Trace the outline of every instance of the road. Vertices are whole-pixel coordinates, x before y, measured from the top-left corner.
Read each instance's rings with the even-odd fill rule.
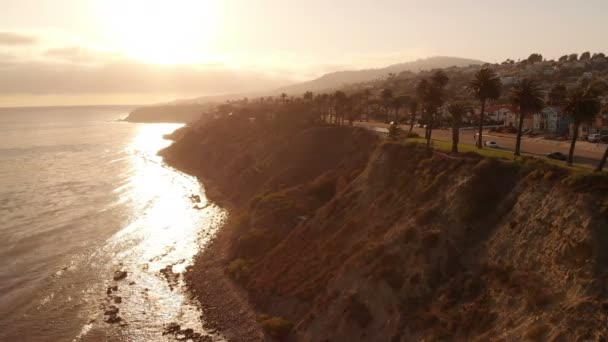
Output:
[[[522,154],[538,156],[545,156],[549,153],[554,152],[560,152],[567,155],[569,150],[570,145],[570,141],[558,141],[548,140],[538,137],[532,137],[524,136],[522,139]],[[575,164],[577,164],[588,167],[595,167],[599,162],[607,146],[608,145],[591,143],[584,141],[578,141],[576,145],[574,160]],[[499,149],[513,152],[515,148],[516,137],[512,134],[504,134],[502,133],[494,134],[486,130],[483,134],[483,141],[494,141],[498,143]],[[478,131],[474,129],[462,129],[460,133],[460,143],[474,145],[475,143],[475,133]],[[451,141],[452,137],[451,130],[441,129],[435,129],[432,133],[432,138],[436,140]],[[375,127],[382,131],[388,130],[389,125],[384,123],[374,122],[356,122],[355,125],[365,127]],[[420,136],[424,136],[424,128],[413,128]],[[409,130],[409,125],[400,125],[402,129]]]

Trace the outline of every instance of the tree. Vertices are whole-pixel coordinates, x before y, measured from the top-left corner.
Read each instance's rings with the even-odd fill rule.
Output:
[[[384,110],[385,108],[386,114],[386,122],[390,121],[389,115],[390,111],[391,104],[393,96],[393,94],[392,90],[387,88],[388,89],[383,89],[381,93],[381,98],[383,105]]]
[[[395,118],[394,122],[398,124],[399,124],[399,110],[404,107],[409,103],[410,99],[408,96],[398,96],[393,98],[392,103],[393,108],[395,112]]]
[[[601,53],[594,53],[591,59],[595,61],[596,60],[600,59],[604,59],[606,57],[605,54],[600,52]]]
[[[510,102],[518,109],[519,115],[519,121],[517,131],[515,153],[516,157],[521,155],[521,141],[524,117],[528,116],[543,109],[544,104],[543,102],[544,94],[539,83],[532,79],[524,78],[513,87],[510,98]]]
[[[448,110],[451,116],[452,126],[452,153],[458,153],[459,133],[460,126],[462,122],[462,119],[466,113],[468,109],[464,104],[460,103],[453,103],[448,106]]]
[[[603,169],[605,165],[608,158],[608,147],[607,147],[599,164],[597,168],[596,169],[597,172],[601,172]]]
[[[477,147],[482,149],[483,143],[483,125],[485,108],[487,100],[495,100],[499,98],[502,90],[502,82],[494,70],[487,68],[481,68],[475,75],[474,79],[468,83],[468,88],[471,93],[481,104],[481,109],[479,122]]]
[[[412,132],[416,118],[417,113],[418,109],[418,101],[415,99],[410,99],[409,103],[408,104],[408,108],[410,112],[410,127],[409,132]]]
[[[578,59],[578,54],[574,53],[575,54],[570,54],[568,57],[568,61],[571,62],[576,62]]]
[[[573,131],[571,144],[567,160],[567,164],[572,165],[576,142],[578,138],[580,125],[592,121],[599,113],[601,109],[601,104],[599,97],[601,94],[602,90],[599,83],[591,80],[586,80],[570,93],[565,104],[564,111],[571,116],[573,124]]]
[[[449,79],[445,72],[440,70],[435,72],[429,80],[423,79],[418,83],[416,91],[420,102],[421,102],[423,110],[427,123],[425,133],[425,137],[427,141],[427,149],[430,145],[431,137],[434,124],[434,119],[440,107],[443,105],[445,96],[444,91]]]
[[[369,121],[369,112],[370,100],[371,92],[369,89],[365,89],[362,94],[362,99],[365,103],[365,121]]]
[[[312,102],[313,98],[313,93],[310,91],[306,91],[303,96],[303,100],[308,103]]]
[[[582,53],[580,57],[580,61],[589,61],[591,59],[591,55],[589,51]]]
[[[568,94],[567,91],[567,87],[562,83],[556,83],[550,90],[548,96],[549,100],[549,104],[553,106],[563,106],[563,105]]]
[[[397,123],[392,123],[389,128],[388,137],[390,140],[394,140],[395,141],[399,140],[402,131],[401,130],[401,129]]]
[[[420,103],[423,118],[426,123],[426,127],[429,126],[428,111],[427,107],[428,103],[428,90],[430,87],[430,82],[426,79],[421,79],[418,83],[416,87],[416,91],[417,97]],[[425,140],[428,136],[428,128],[425,131]]]
[[[528,62],[533,63],[537,62],[541,62],[543,61],[543,57],[542,55],[537,53],[532,53],[528,58]]]
[[[343,124],[344,119],[344,115],[347,105],[348,99],[346,95],[343,91],[336,91],[334,94],[334,108],[335,114],[334,119],[335,119],[334,123],[339,124],[337,125]]]
[[[565,56],[561,56],[558,61],[561,63],[568,61],[568,55],[563,55]]]
[[[282,93],[280,96],[281,99],[283,103],[286,103],[287,100],[286,100],[288,96],[286,93]]]

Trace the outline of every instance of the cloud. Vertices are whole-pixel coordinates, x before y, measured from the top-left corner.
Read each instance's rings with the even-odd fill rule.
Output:
[[[9,32],[0,32],[0,45],[32,45],[37,43],[37,39],[34,37],[26,35]]]
[[[53,48],[45,51],[42,55],[56,60],[75,63],[87,63],[108,61],[120,57],[116,54],[108,53],[77,46],[71,46],[69,47]]]
[[[41,95],[54,94],[58,95],[128,93],[151,94],[168,93],[201,94],[256,91],[276,88],[293,82],[289,77],[258,71],[235,70],[225,67],[216,66],[211,68],[185,65],[181,66],[165,66],[151,65],[124,59],[94,65],[86,64],[60,63],[48,61],[23,62],[9,60],[0,65],[0,70],[3,80],[0,84],[0,95],[20,94]],[[54,54],[61,56],[71,56],[68,49],[62,53],[58,50]]]

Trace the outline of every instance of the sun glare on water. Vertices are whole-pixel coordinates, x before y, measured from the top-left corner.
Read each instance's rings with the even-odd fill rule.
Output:
[[[214,36],[214,29],[217,23],[218,7],[218,2],[214,0],[104,0],[99,2],[101,20],[111,42],[126,55],[131,58],[155,64],[169,64],[192,63],[204,60],[206,49]]]

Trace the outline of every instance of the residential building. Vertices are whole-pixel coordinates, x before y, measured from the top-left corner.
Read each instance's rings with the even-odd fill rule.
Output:
[[[546,124],[546,132],[557,135],[564,135],[568,133],[571,120],[569,116],[563,115],[562,110],[558,107],[546,107],[540,112],[543,114]]]

